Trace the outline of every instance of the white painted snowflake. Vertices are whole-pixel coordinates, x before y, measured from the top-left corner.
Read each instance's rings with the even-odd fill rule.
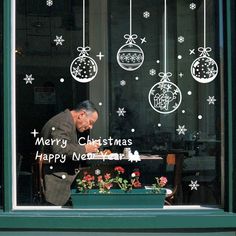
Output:
[[[156,75],[156,70],[154,69],[150,69],[149,72],[150,75],[152,76]]]
[[[28,75],[26,73],[26,77],[22,80],[25,80],[27,85],[28,83],[32,84],[32,82],[34,79],[32,76],[32,74]]]
[[[51,6],[53,5],[53,0],[47,0],[46,3],[46,5],[50,7]]]
[[[213,106],[216,100],[214,96],[211,97],[210,95],[207,100],[210,106],[210,104],[213,104]]]
[[[54,39],[54,42],[56,42],[56,45],[62,45],[62,44],[65,40],[61,37],[63,36],[56,36],[56,39]]]
[[[120,83],[121,86],[125,86],[126,85],[126,81],[125,80],[121,80]]]
[[[189,184],[189,187],[191,187],[191,190],[199,190],[197,189],[200,185],[197,183],[197,179],[196,181],[192,181],[191,179],[191,184]]]
[[[127,112],[123,109],[125,108],[118,108],[117,112],[118,114],[118,116],[125,116],[123,115]]]
[[[141,42],[141,44],[146,43],[147,42],[145,36],[144,38],[140,38]]]
[[[178,38],[178,42],[181,43],[185,42],[184,41],[184,37],[183,36],[179,36]]]
[[[185,133],[187,130],[185,127],[185,125],[181,126],[182,125],[178,125],[178,129],[175,130],[178,132],[178,135],[182,134],[185,135]]]
[[[189,49],[189,55],[195,54],[195,49]]]
[[[101,170],[100,169],[96,169],[95,171],[95,175],[100,175],[101,174]]]
[[[144,12],[143,13],[143,17],[145,18],[149,18],[150,16],[150,12],[146,11]]]
[[[195,3],[191,3],[189,6],[190,9],[192,10],[196,9],[196,4]]]
[[[178,74],[180,78],[181,78],[185,75],[181,72]]]
[[[104,56],[100,51],[99,54],[95,55],[99,58],[100,61],[102,58],[103,56],[104,58]]]
[[[213,77],[216,73],[217,75],[217,70],[214,69],[214,67],[210,67],[210,69],[209,67],[206,73],[206,75],[207,73],[209,77]]]

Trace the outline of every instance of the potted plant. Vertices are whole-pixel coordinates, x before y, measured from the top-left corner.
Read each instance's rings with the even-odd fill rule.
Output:
[[[114,168],[114,173],[106,173],[103,175],[94,176],[87,172],[84,172],[82,178],[81,176],[76,179],[77,189],[72,189],[71,195],[73,207],[75,208],[88,209],[109,209],[114,208],[118,209],[131,208],[161,208],[163,207],[166,194],[166,190],[162,187],[166,186],[167,180],[165,177],[155,178],[155,183],[147,189],[143,188],[140,181],[140,173],[137,169],[133,171],[128,179],[124,178],[123,175],[125,173],[125,169],[119,165]]]

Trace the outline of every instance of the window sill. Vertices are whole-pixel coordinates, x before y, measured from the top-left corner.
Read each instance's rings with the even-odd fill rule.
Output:
[[[178,209],[175,207],[166,207],[162,210],[133,210],[105,210],[101,211],[95,210],[89,210],[68,209],[64,210],[54,209],[53,211],[39,210],[38,211],[32,210],[15,210],[8,213],[0,212],[0,229],[35,229],[40,227],[40,229],[60,230],[61,229],[78,230],[95,229],[99,230],[110,229],[124,229],[128,230],[141,229],[150,229],[154,230],[165,229],[217,229],[221,228],[228,229],[236,229],[236,214],[232,213],[227,213],[220,209],[208,208],[202,209],[202,207],[195,209]]]

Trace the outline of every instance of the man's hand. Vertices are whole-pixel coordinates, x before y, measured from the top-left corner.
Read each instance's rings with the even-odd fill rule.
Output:
[[[99,141],[95,141],[91,143],[85,145],[85,152],[88,153],[93,153],[98,152],[98,150],[100,146],[100,145]]]

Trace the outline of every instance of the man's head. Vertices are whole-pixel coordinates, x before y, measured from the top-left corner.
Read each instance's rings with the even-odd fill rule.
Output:
[[[71,112],[76,128],[79,132],[83,132],[87,130],[92,129],[94,124],[98,118],[98,112],[93,103],[87,100],[78,104]]]

